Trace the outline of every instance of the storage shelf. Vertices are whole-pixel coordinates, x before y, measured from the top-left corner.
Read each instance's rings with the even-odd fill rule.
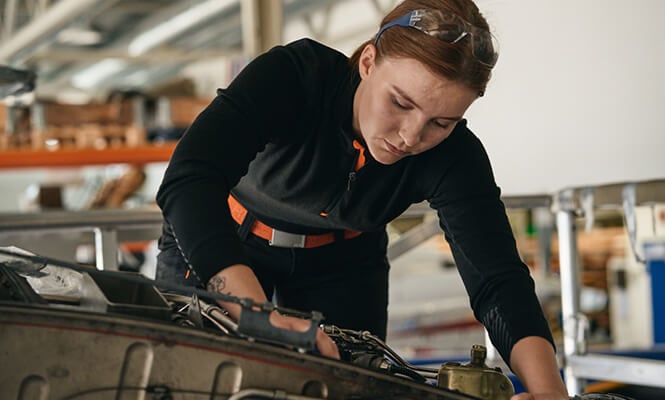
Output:
[[[141,164],[155,162],[165,162],[169,160],[177,142],[168,142],[163,144],[134,147],[128,147],[110,148],[98,150],[92,149],[62,149],[50,151],[46,150],[18,150],[0,151],[0,168],[28,168],[51,167],[68,167],[92,165],[103,165],[117,163],[126,163]]]

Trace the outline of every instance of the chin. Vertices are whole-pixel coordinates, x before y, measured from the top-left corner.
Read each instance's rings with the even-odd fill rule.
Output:
[[[399,157],[388,153],[384,153],[379,157],[374,157],[375,160],[381,164],[386,165],[391,165],[397,162],[403,158],[404,157]]]
[[[395,163],[404,158],[389,152],[385,149],[380,146],[377,148],[371,145],[368,145],[367,148],[373,159],[381,164],[386,165],[391,165]]]
[[[377,162],[383,165],[390,165],[394,164],[397,160],[385,161],[380,159],[376,159]]]

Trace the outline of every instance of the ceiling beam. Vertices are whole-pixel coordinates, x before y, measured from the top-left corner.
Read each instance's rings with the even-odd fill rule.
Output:
[[[176,38],[196,26],[213,19],[237,6],[237,0],[209,0],[195,4],[179,14],[172,17],[141,33],[131,40],[128,46],[128,52],[132,55],[139,55],[144,54]]]
[[[117,49],[89,51],[91,50],[69,50],[39,51],[29,56],[26,60],[26,65],[33,65],[43,62],[67,63],[74,62],[93,63],[109,58],[122,60],[128,63],[144,64],[157,63],[163,64],[167,63],[190,62],[213,58],[237,56],[241,55],[241,49],[224,48],[205,50],[192,50],[168,48],[162,48],[144,54],[133,56],[124,51]]]
[[[0,63],[11,64],[19,64],[21,55],[35,48],[40,44],[50,40],[60,30],[71,23],[75,19],[89,12],[90,9],[98,9],[103,6],[107,6],[118,0],[62,0],[47,9],[41,16],[35,18],[29,23],[17,32],[0,46]]]

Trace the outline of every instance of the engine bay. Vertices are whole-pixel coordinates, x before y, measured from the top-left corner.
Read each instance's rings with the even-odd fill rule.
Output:
[[[307,313],[274,305],[151,280],[136,273],[101,271],[89,267],[34,255],[14,248],[3,248],[0,254],[0,363],[13,366],[0,376],[0,394],[7,399],[284,399],[299,400],[322,399],[459,399],[508,400],[514,393],[512,383],[500,369],[485,366],[486,349],[481,345],[472,345],[469,363],[446,363],[437,368],[412,365],[380,339],[368,332],[355,331],[323,323],[323,315],[317,312]],[[311,321],[310,328],[303,333],[273,327],[268,318],[273,311]],[[341,360],[320,356],[315,347],[316,329],[323,329],[339,347]],[[243,308],[238,322],[229,317],[218,301],[237,303]],[[575,399],[624,399],[610,394],[585,394]]]

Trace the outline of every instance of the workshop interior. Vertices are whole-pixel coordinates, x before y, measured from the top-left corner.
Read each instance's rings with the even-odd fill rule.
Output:
[[[397,4],[397,0],[0,0],[0,399],[98,399],[456,399],[507,400],[526,389],[498,354],[482,324],[476,320],[435,211],[426,203],[416,203],[388,225],[390,272],[387,338],[326,323],[324,315],[154,280],[163,218],[155,197],[172,152],[195,118],[252,59],[274,47],[308,36],[348,55],[375,34],[383,16]],[[665,91],[665,36],[661,30],[665,1],[580,1],[475,0],[499,42],[500,54],[486,92],[464,116],[488,152],[520,255],[535,282],[537,296],[554,338],[560,370],[571,400],[665,399],[665,274],[665,116],[661,94]],[[306,332],[286,331],[269,323],[273,311],[312,321]],[[320,328],[339,346],[340,360],[318,355],[314,341]],[[234,321],[217,301],[239,304],[242,316]]]

